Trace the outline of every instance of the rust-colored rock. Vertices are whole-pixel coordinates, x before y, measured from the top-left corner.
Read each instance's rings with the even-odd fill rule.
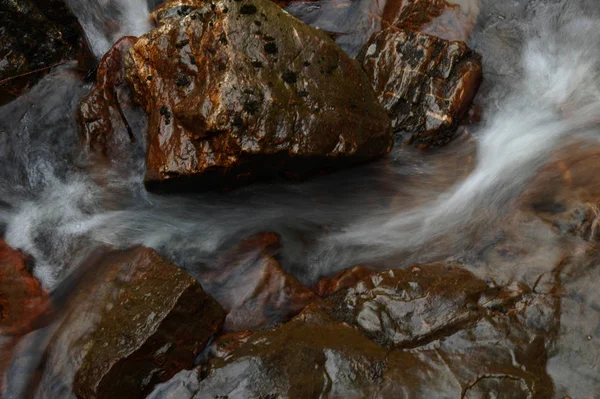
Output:
[[[200,279],[204,288],[223,306],[228,313],[225,320],[224,329],[228,331],[239,331],[250,330],[286,321],[297,314],[309,304],[318,299],[316,295],[295,278],[284,271],[274,257],[279,247],[279,236],[274,233],[263,233],[250,238],[243,241],[225,255],[215,267],[200,275]]]
[[[46,311],[49,304],[47,294],[38,281],[31,274],[28,269],[32,262],[31,258],[20,251],[14,249],[7,245],[4,240],[0,239],[0,335],[9,334],[19,329],[38,316]]]
[[[49,71],[51,67],[65,60],[75,59],[76,55],[85,47],[82,40],[83,34],[75,16],[71,13],[64,0],[0,0],[0,68],[0,105],[9,102],[27,90]]]
[[[335,293],[341,289],[354,285],[359,281],[375,273],[375,271],[373,270],[359,265],[351,268],[343,270],[334,276],[322,278],[317,284],[314,291],[320,296],[324,296]]]
[[[124,56],[138,38],[132,37],[123,37],[103,57],[98,68],[96,88],[81,101],[77,114],[84,147],[95,153],[115,157],[131,151],[131,144],[134,139],[133,133],[123,110],[132,102],[132,95],[124,79]]]
[[[226,1],[197,1],[179,17],[161,18],[162,25],[140,38],[130,51],[127,61],[127,78],[133,86],[137,98],[149,115],[146,183],[149,187],[201,190],[216,185],[222,186],[235,185],[249,180],[276,175],[299,177],[381,156],[391,150],[392,138],[386,113],[378,103],[367,76],[357,62],[349,58],[324,32],[306,25],[281,10],[279,6],[267,0]]]
[[[461,42],[449,42],[429,35],[396,29],[392,27],[375,34],[363,49],[358,57],[371,78],[379,99],[391,118],[394,132],[402,141],[423,148],[445,145],[454,137],[457,126],[468,110],[482,80],[481,57]]]
[[[145,397],[156,383],[167,380],[179,371],[193,366],[195,358],[221,325],[225,314],[217,302],[205,293],[198,282],[181,269],[162,258],[154,250],[141,247],[124,252],[110,253],[98,264],[91,267],[81,288],[72,298],[65,318],[53,339],[48,357],[48,370],[55,385],[59,381],[66,385],[72,383],[74,393],[80,398]]]
[[[456,1],[434,0],[391,0],[386,2],[382,14],[382,27],[386,28],[392,26],[401,29],[421,32],[427,34],[451,41],[467,41],[479,15],[479,0],[460,0]]]

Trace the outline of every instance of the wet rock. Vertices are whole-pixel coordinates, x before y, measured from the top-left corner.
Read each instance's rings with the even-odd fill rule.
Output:
[[[305,25],[266,0],[236,2],[227,0],[218,2],[197,1],[185,16],[161,19],[162,25],[140,38],[131,50],[127,62],[127,77],[134,89],[138,101],[143,104],[149,116],[146,183],[151,188],[180,188],[200,190],[216,185],[231,186],[255,179],[279,174],[289,177],[302,177],[321,171],[371,159],[387,153],[392,143],[388,120],[359,64],[345,55],[324,32]]]
[[[241,331],[270,326],[274,324],[286,321],[297,314],[309,304],[317,300],[317,296],[295,278],[284,271],[275,257],[281,242],[276,233],[263,233],[250,238],[243,241],[225,255],[215,267],[199,276],[203,286],[225,309],[228,313],[223,328],[228,331]]]
[[[429,359],[428,365],[423,361],[427,356],[399,351],[390,352],[367,338],[355,329],[334,319],[321,309],[311,305],[302,313],[290,322],[280,328],[254,334],[248,341],[228,356],[214,359],[209,363],[205,379],[200,382],[198,391],[193,398],[216,397],[281,397],[300,398],[327,395],[331,397],[359,398],[364,397],[401,397],[405,394],[421,394],[423,398],[442,392],[460,395],[460,387],[456,380],[440,373],[431,379],[431,372],[444,370],[442,358]]]
[[[337,317],[356,326],[368,336],[381,344],[397,347],[414,347],[437,338],[441,335],[448,335],[482,316],[477,302],[488,289],[486,284],[459,266],[451,264],[433,264],[425,266],[416,266],[406,269],[390,270],[373,275],[338,293],[329,299],[336,304],[335,313]]]
[[[480,56],[471,50],[463,42],[449,42],[429,35],[396,29],[392,27],[375,34],[363,49],[358,57],[371,79],[379,99],[391,118],[394,132],[402,141],[423,148],[445,145],[453,138],[458,124],[465,115],[478,89],[482,76]]]
[[[31,274],[29,270],[32,265],[32,259],[20,251],[13,249],[0,238],[0,335],[10,334],[24,326],[30,321],[34,319],[47,310],[49,303],[47,294],[38,281]]]
[[[383,10],[381,26],[385,28],[392,26],[401,29],[417,31],[451,41],[467,41],[477,21],[480,9],[479,1],[467,0],[450,1],[440,0],[392,0],[386,3]]]
[[[324,296],[335,293],[341,289],[354,285],[359,281],[375,273],[373,270],[362,266],[356,266],[352,268],[343,270],[334,276],[322,278],[317,284],[314,291],[320,296]]]
[[[328,298],[334,300],[363,287],[363,293],[354,303],[370,301],[371,308],[381,308],[380,313],[402,328],[405,336],[413,337],[413,345],[381,345],[368,337],[373,335],[355,322],[346,323],[337,303],[320,302],[309,305],[296,317],[285,325],[270,330],[226,336],[215,341],[212,357],[206,366],[193,374],[181,375],[170,384],[181,392],[182,383],[189,390],[181,397],[319,397],[323,396],[352,398],[373,397],[524,397],[552,397],[553,385],[546,371],[546,362],[557,330],[559,302],[554,295],[557,291],[556,280],[551,278],[539,283],[535,291],[521,284],[498,287],[488,286],[468,272],[453,264],[431,264],[394,272],[404,276],[393,281],[389,271],[373,275],[346,289]],[[395,300],[396,312],[391,311],[392,296]]]
[[[48,376],[56,387],[58,380],[67,385],[72,383],[74,393],[81,398],[133,397],[145,397],[156,383],[165,381],[183,369],[192,368],[194,359],[221,325],[225,314],[217,302],[205,293],[198,282],[182,270],[162,258],[151,249],[140,247],[129,251],[108,254],[101,264],[94,265],[81,288],[73,297],[70,308],[66,310],[66,316],[52,342],[48,360],[48,369],[54,375]]]
[[[82,39],[82,31],[75,16],[71,12],[63,0],[52,0],[48,1],[34,0],[0,0],[0,60],[0,105],[10,101],[24,92],[49,71],[50,67],[65,60],[75,59],[84,46]]]
[[[124,57],[138,38],[132,37],[123,37],[103,57],[98,68],[96,86],[92,92],[82,99],[77,114],[84,147],[94,153],[115,157],[121,156],[130,150],[131,144],[135,139],[132,129],[123,110],[132,105],[132,95],[124,79]]]

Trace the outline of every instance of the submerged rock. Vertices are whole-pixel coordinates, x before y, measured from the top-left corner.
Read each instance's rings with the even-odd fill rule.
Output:
[[[404,142],[424,148],[444,145],[453,138],[458,124],[465,115],[477,91],[482,78],[481,60],[479,55],[470,49],[462,42],[450,42],[425,34],[402,30],[392,27],[375,34],[363,49],[358,57],[371,79],[380,101],[390,116],[394,133]]]
[[[100,264],[96,265],[81,288],[72,299],[70,307],[52,342],[48,362],[48,369],[53,375],[48,378],[68,385],[72,381],[74,393],[80,398],[145,397],[155,384],[167,380],[182,369],[192,368],[194,359],[221,325],[225,314],[217,302],[204,292],[198,282],[182,270],[162,258],[153,250],[141,247],[126,252],[109,254]]]
[[[77,114],[84,147],[93,153],[97,153],[107,156],[117,157],[131,150],[130,146],[135,137],[124,112],[125,108],[132,104],[132,93],[126,85],[124,78],[124,56],[138,38],[132,37],[123,37],[104,56],[100,62],[97,73],[97,86],[92,92],[82,99]]]
[[[8,334],[23,327],[30,321],[34,319],[47,310],[48,304],[48,295],[37,280],[31,274],[29,269],[32,265],[32,259],[20,251],[13,249],[0,238],[0,335]]]
[[[198,0],[179,15],[180,2],[170,2],[178,7],[174,14],[163,8],[165,15],[158,18],[162,25],[140,38],[130,51],[127,61],[127,77],[133,87],[138,101],[143,104],[149,116],[146,183],[151,187],[171,187],[200,190],[216,185],[227,186],[262,177],[277,175],[300,177],[324,170],[371,159],[389,152],[392,143],[388,116],[379,104],[366,76],[359,63],[349,58],[324,32],[301,23],[268,0],[207,2]]]
[[[0,105],[10,101],[18,96],[30,87],[49,71],[50,67],[64,60],[74,59],[83,46],[82,31],[75,16],[71,12],[63,0],[0,0],[0,72]]]
[[[225,309],[228,313],[224,324],[224,329],[230,331],[239,331],[256,329],[287,321],[311,303],[317,300],[317,296],[295,278],[285,272],[274,257],[280,245],[280,237],[274,233],[262,233],[243,241],[225,255],[214,268],[203,273],[199,277],[203,286]]]

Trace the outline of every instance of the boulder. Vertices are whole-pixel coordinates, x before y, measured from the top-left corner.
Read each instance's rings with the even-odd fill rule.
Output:
[[[253,179],[277,175],[298,178],[322,171],[372,159],[391,151],[392,139],[387,114],[379,104],[366,75],[358,63],[344,54],[325,32],[305,25],[268,0],[222,1],[198,1],[183,10],[179,1],[173,3],[177,8],[174,14],[164,9],[165,17],[159,17],[161,25],[139,39],[132,48],[126,61],[127,77],[134,90],[137,101],[143,105],[149,117],[146,183],[149,188],[201,190],[214,186],[234,186]]]
[[[124,155],[127,151],[131,151],[131,144],[135,139],[134,134],[125,114],[125,110],[132,102],[132,94],[126,84],[124,77],[124,56],[138,38],[132,37],[123,37],[103,57],[98,66],[96,87],[86,96],[82,99],[77,112],[77,118],[80,125],[80,131],[84,147],[93,153],[115,158]]]
[[[358,58],[371,79],[379,100],[391,118],[393,131],[402,142],[425,148],[444,145],[453,138],[458,125],[468,110],[482,79],[481,59],[479,55],[470,49],[462,42],[450,42],[425,34],[391,27],[375,34],[362,50]]]
[[[198,282],[181,269],[162,258],[154,250],[139,247],[128,251],[107,254],[99,264],[88,265],[89,269],[79,290],[74,293],[64,319],[52,340],[48,356],[48,377],[56,388],[58,380],[66,386],[72,384],[73,392],[80,398],[145,397],[156,383],[165,381],[181,370],[193,367],[195,358],[215,333],[219,330],[225,315],[219,304],[205,293]]]
[[[267,327],[289,320],[318,298],[314,293],[295,278],[284,271],[275,257],[280,245],[280,237],[274,233],[262,233],[244,240],[226,253],[216,266],[200,274],[199,278],[203,286],[224,308],[228,312],[224,325],[225,331],[241,331]]]
[[[25,254],[8,246],[4,240],[0,239],[0,335],[10,334],[26,326],[29,322],[48,310],[49,300],[47,293],[29,271],[33,263],[32,259]]]
[[[75,16],[71,13],[64,0],[0,0],[0,61],[0,105],[8,102],[17,97],[29,88],[55,65],[65,60],[75,59],[84,47],[82,31]]]

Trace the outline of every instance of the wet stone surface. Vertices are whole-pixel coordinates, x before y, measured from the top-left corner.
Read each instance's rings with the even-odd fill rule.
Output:
[[[391,27],[375,34],[362,50],[358,57],[371,79],[379,99],[391,118],[394,132],[399,140],[422,148],[441,146],[448,143],[454,136],[457,127],[468,110],[481,82],[482,74],[480,56],[471,50],[463,42],[450,42],[425,34]]]
[[[123,37],[103,57],[98,68],[96,86],[81,102],[77,114],[77,118],[80,125],[80,132],[84,148],[94,154],[121,159],[132,152],[132,144],[135,140],[134,131],[128,119],[126,114],[133,105],[132,93],[126,84],[124,77],[124,56],[138,38],[132,37]]]
[[[140,247],[129,251],[109,254],[97,266],[94,279],[88,279],[73,298],[66,317],[51,342],[45,378],[53,380],[55,385],[72,383],[74,393],[80,398],[145,397],[156,383],[165,381],[182,369],[191,368],[197,355],[220,327],[225,315],[218,303],[204,292],[198,282],[182,270],[162,258],[152,250]]]
[[[263,233],[244,240],[226,253],[216,266],[199,275],[199,279],[206,291],[214,297],[228,311],[223,328],[227,331],[242,331],[263,328],[287,321],[319,298],[295,278],[284,271],[275,257],[280,247],[280,237],[274,233]]]
[[[203,190],[215,185],[226,186],[277,174],[292,178],[302,177],[325,170],[375,158],[391,150],[392,138],[386,113],[378,103],[367,77],[359,64],[350,58],[322,31],[309,27],[283,11],[275,4],[266,0],[226,2],[198,2],[181,16],[161,19],[162,25],[140,38],[130,51],[126,64],[127,78],[133,87],[138,101],[144,106],[149,117],[146,184],[151,188]]]
[[[183,398],[226,397],[288,397],[292,398],[328,396],[353,398],[372,397],[508,397],[512,398],[551,397],[554,387],[546,371],[546,363],[558,326],[555,316],[558,308],[556,275],[541,281],[535,292],[523,285],[515,284],[505,287],[491,287],[455,264],[416,265],[408,270],[390,270],[370,276],[350,287],[328,297],[330,301],[311,304],[303,312],[281,327],[259,332],[228,335],[216,340],[207,364],[193,372],[184,372],[155,390],[166,397],[181,393]],[[353,296],[356,308],[380,308],[380,320],[386,318],[395,325],[378,334],[403,338],[394,342],[391,338],[384,342],[360,324],[365,320],[355,311],[351,321],[341,313],[336,299]],[[444,281],[450,284],[444,289]]]
[[[48,303],[48,295],[37,280],[32,276],[29,270],[33,263],[32,259],[20,251],[9,247],[4,240],[0,239],[0,335],[11,334],[27,326],[28,321],[34,319],[46,310]]]

